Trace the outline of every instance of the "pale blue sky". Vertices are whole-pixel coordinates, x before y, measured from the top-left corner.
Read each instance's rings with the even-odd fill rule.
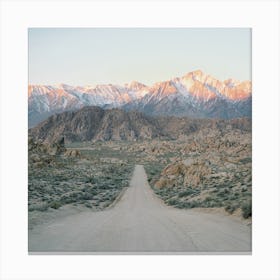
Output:
[[[150,85],[155,82],[182,76],[186,73],[198,69],[219,79],[223,80],[230,78],[241,80],[251,80],[251,30],[246,28],[134,28],[50,28],[30,28],[29,33],[29,84],[55,84],[64,83],[72,85],[122,84],[135,80]]]

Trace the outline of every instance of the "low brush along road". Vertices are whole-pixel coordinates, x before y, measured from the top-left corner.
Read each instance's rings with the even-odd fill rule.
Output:
[[[97,212],[83,212],[55,220],[51,222],[37,226],[29,231],[29,251],[34,253],[43,252],[80,252],[103,253],[192,253],[198,252],[213,253],[251,253],[251,228],[238,220],[232,217],[189,210],[178,209],[167,206],[155,195],[148,184],[146,174],[142,165],[136,165],[130,186],[113,208]]]

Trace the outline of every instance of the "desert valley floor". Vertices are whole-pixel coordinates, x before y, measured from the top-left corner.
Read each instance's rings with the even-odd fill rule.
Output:
[[[29,253],[72,253],[196,253],[251,253],[251,247],[251,131],[230,128],[227,132],[211,130],[204,134],[200,132],[170,140],[155,139],[134,141],[98,141],[70,142],[66,144],[62,141],[50,144],[29,137]]]

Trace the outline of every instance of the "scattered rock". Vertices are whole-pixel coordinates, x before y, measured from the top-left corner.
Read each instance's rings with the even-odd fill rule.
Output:
[[[81,154],[79,150],[75,149],[67,149],[65,153],[64,154],[65,156],[75,158],[80,158],[81,156]]]

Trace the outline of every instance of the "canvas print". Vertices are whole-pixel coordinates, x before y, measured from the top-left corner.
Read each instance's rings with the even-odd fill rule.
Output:
[[[252,94],[251,71],[251,30],[247,28],[29,28],[28,33],[28,60],[29,74],[28,97],[28,249],[31,254],[251,254],[252,194]]]

